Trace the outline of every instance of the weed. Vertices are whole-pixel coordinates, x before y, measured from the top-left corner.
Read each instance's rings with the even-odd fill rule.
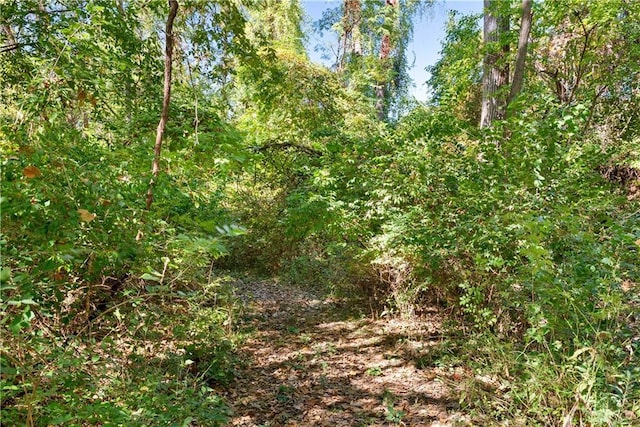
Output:
[[[292,334],[298,334],[300,333],[300,329],[298,327],[294,326],[287,326],[286,331],[287,329],[287,333]]]
[[[309,344],[313,339],[311,335],[307,333],[304,333],[300,335],[299,338],[300,343],[305,344]]]
[[[395,408],[394,403],[395,405],[396,396],[392,392],[385,388],[382,395],[382,401],[385,406],[386,414],[386,420],[395,424],[398,424],[402,423],[402,420],[406,414],[406,412]]]
[[[382,375],[382,369],[378,366],[373,366],[375,367],[371,367],[366,370],[365,373],[370,376],[375,377]]]
[[[295,388],[287,385],[280,385],[277,392],[276,399],[281,403],[290,401],[292,398],[295,391]]]

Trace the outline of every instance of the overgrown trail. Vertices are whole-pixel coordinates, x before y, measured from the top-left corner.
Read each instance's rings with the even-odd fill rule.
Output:
[[[464,424],[464,418],[456,412],[457,398],[447,384],[456,376],[455,372],[429,366],[419,369],[420,361],[429,360],[429,349],[438,343],[441,319],[436,311],[418,321],[376,320],[358,314],[357,308],[347,307],[336,301],[323,300],[308,292],[283,286],[271,281],[238,284],[237,292],[247,303],[246,322],[256,330],[240,350],[245,363],[238,373],[234,382],[224,393],[233,410],[231,426],[382,426],[388,425],[437,426]]]

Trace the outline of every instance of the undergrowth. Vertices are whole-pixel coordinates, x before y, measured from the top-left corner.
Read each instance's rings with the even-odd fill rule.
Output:
[[[236,362],[233,353],[240,338],[232,326],[234,317],[239,310],[233,295],[228,289],[230,279],[208,281],[202,276],[203,284],[176,282],[168,279],[165,287],[132,277],[122,286],[127,290],[114,296],[108,307],[92,318],[92,313],[69,306],[66,310],[73,310],[76,321],[65,324],[59,321],[68,312],[46,313],[34,308],[30,325],[17,333],[3,332],[2,357],[2,423],[9,425],[77,425],[95,424],[116,425],[223,425],[229,417],[229,408],[215,391],[231,381]]]
[[[226,279],[216,277],[210,263],[226,253],[224,242],[244,231],[221,216],[214,184],[205,183],[196,191],[188,189],[200,181],[184,174],[184,169],[162,177],[156,197],[157,209],[152,213],[141,208],[146,179],[137,173],[146,168],[146,155],[134,160],[140,147],[115,147],[64,122],[51,122],[32,127],[7,122],[0,130],[3,153],[1,210],[2,214],[2,268],[0,276],[1,400],[3,425],[194,425],[222,425],[230,411],[214,389],[230,382],[235,363],[233,353],[239,337],[232,326],[239,309]]]

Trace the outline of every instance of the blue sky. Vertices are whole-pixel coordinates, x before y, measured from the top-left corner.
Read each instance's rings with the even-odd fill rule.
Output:
[[[456,10],[463,14],[478,13],[482,11],[483,4],[482,0],[439,0],[427,13],[414,24],[414,39],[409,47],[409,61],[415,58],[414,67],[409,71],[415,86],[411,93],[418,99],[423,101],[427,99],[427,90],[424,84],[429,79],[429,74],[425,70],[426,66],[433,65],[438,60],[441,47],[441,42],[445,35],[445,28],[449,10]],[[322,16],[322,12],[328,8],[333,8],[341,4],[341,0],[302,0],[302,4],[310,21],[316,21]],[[320,52],[314,52],[314,47],[319,44],[329,45],[336,40],[327,39],[323,40],[316,34],[311,34],[308,43],[310,58],[314,61],[329,64],[323,60]]]

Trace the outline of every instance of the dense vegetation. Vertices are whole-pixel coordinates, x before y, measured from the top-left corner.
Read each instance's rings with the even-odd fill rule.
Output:
[[[505,108],[489,126],[479,127],[483,98],[483,59],[500,52],[497,65],[507,77],[516,54],[521,12],[519,2],[489,2],[503,24],[499,40],[482,44],[480,17],[451,15],[440,61],[431,69],[431,101],[423,105],[408,98],[406,49],[414,17],[429,5],[418,1],[347,0],[325,15],[316,30],[336,32],[340,46],[333,69],[312,63],[305,52],[302,8],[297,0],[180,2],[174,24],[170,107],[151,207],[146,208],[157,127],[162,109],[168,7],[164,1],[131,2],[106,0],[10,1],[0,3],[0,146],[2,150],[1,381],[3,425],[217,425],[227,420],[227,406],[215,390],[233,380],[234,348],[242,337],[235,325],[240,308],[227,282],[239,274],[279,276],[280,280],[366,300],[376,314],[415,315],[436,303],[449,313],[450,331],[434,361],[470,366],[497,385],[493,389],[471,376],[461,403],[480,425],[632,425],[640,418],[640,2],[620,0],[560,0],[534,3],[523,89],[508,103],[509,84],[489,95]]]

